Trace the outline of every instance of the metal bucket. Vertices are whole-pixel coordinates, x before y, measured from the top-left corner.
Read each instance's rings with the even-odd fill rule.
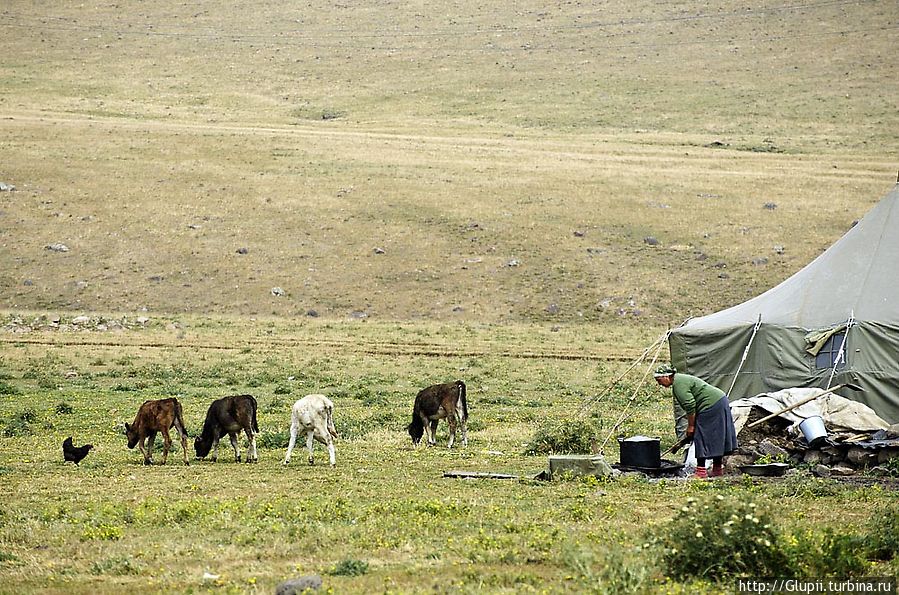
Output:
[[[660,437],[635,436],[628,438],[618,438],[620,450],[620,465],[628,467],[655,469],[661,467]]]
[[[811,447],[815,447],[827,438],[827,433],[822,416],[811,416],[800,423],[799,427],[804,437]]]

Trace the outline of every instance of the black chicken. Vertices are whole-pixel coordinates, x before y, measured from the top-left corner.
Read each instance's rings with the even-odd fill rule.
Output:
[[[88,444],[78,447],[74,447],[71,436],[64,440],[62,446],[64,458],[66,462],[73,461],[76,465],[87,456],[93,445]]]

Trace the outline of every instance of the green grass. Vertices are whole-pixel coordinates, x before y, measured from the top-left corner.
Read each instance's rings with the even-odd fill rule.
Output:
[[[691,592],[718,589],[713,584],[672,583],[648,553],[634,557],[634,548],[650,542],[688,497],[711,493],[756,499],[779,509],[778,521],[791,530],[859,532],[877,510],[897,501],[896,492],[802,477],[779,482],[754,482],[739,478],[718,482],[571,479],[552,482],[443,479],[442,472],[453,469],[532,475],[546,467],[546,457],[522,454],[544,420],[568,419],[592,398],[605,395],[585,410],[608,432],[636,390],[637,405],[618,433],[655,433],[671,443],[669,396],[650,386],[638,389],[639,371],[606,395],[605,390],[627,361],[522,357],[521,349],[551,338],[554,352],[564,354],[579,346],[584,359],[599,353],[583,347],[584,335],[564,329],[552,334],[540,326],[469,327],[370,323],[297,325],[284,321],[249,323],[244,319],[196,318],[180,322],[193,342],[164,342],[165,324],[121,333],[87,333],[73,338],[55,330],[30,335],[43,343],[6,341],[1,372],[21,393],[0,396],[1,425],[25,421],[32,431],[0,438],[1,473],[8,494],[0,518],[0,583],[13,592],[272,591],[279,582],[301,574],[319,573],[332,591],[582,592],[600,584]],[[145,399],[177,395],[192,435],[197,433],[209,402],[221,395],[248,391],[259,399],[260,463],[235,465],[225,450],[217,464],[199,461],[183,466],[177,444],[167,466],[143,467],[139,452],[127,450],[121,428]],[[425,384],[456,378],[467,380],[472,421],[469,448],[448,450],[442,424],[437,448],[412,448],[404,429],[415,392]],[[291,402],[309,392],[325,392],[334,400],[338,440],[336,469],[326,466],[326,451],[317,444],[312,468],[298,455],[287,469],[282,464]],[[431,340],[438,345],[463,332],[479,355],[396,355],[390,349]],[[59,444],[67,436],[97,446],[79,467],[63,464]],[[258,333],[272,342],[269,346],[219,348],[239,334],[246,340]],[[30,371],[44,369],[54,387],[44,389]],[[605,449],[610,461],[618,461],[614,438]],[[624,338],[637,343],[644,337],[632,333]]]

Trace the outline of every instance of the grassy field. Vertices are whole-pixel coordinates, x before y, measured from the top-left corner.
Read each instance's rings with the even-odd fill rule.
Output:
[[[526,446],[548,419],[555,427],[578,417],[592,421],[609,461],[618,461],[615,436],[642,433],[664,436],[664,446],[673,441],[669,424],[670,396],[640,381],[644,365],[608,390],[631,362],[606,358],[602,336],[586,336],[578,325],[554,332],[525,325],[458,325],[257,321],[251,325],[244,318],[159,318],[123,331],[76,330],[63,318],[58,329],[4,335],[0,363],[0,468],[6,495],[0,518],[0,592],[271,592],[281,580],[317,572],[332,592],[685,592],[731,590],[731,583],[671,579],[660,564],[658,546],[638,549],[659,537],[687,500],[712,495],[775,510],[776,523],[791,535],[860,534],[876,513],[899,502],[889,482],[838,483],[801,474],[783,481],[754,482],[738,477],[705,483],[624,478],[609,482],[573,478],[544,483],[527,479],[546,467],[546,456],[525,456]],[[192,436],[198,432],[208,403],[221,395],[253,393],[259,402],[260,462],[256,466],[230,462],[226,449],[217,464],[195,460],[186,468],[176,450],[166,466],[143,467],[139,452],[127,450],[121,428],[145,399],[177,395]],[[469,448],[447,450],[444,425],[438,447],[414,449],[404,431],[414,394],[423,384],[463,377],[468,385],[471,415]],[[322,391],[333,398],[338,431],[337,468],[328,468],[326,450],[316,445],[316,466],[307,466],[301,450],[290,467],[282,467],[291,403],[305,393]],[[63,463],[59,444],[67,436],[97,446],[79,467]],[[486,471],[521,475],[521,481],[443,479],[447,470]],[[882,564],[868,567],[868,575],[895,575],[897,568]],[[35,319],[19,314],[6,316],[4,328]],[[634,343],[653,340],[635,332],[621,339]]]
[[[13,0],[0,11],[0,136],[0,180],[18,189],[1,195],[0,306],[13,309],[222,313],[259,316],[367,316],[384,320],[571,321],[668,325],[742,301],[797,271],[846,231],[896,182],[899,73],[894,59],[899,11],[894,2],[829,0],[790,6],[761,0],[750,5],[635,2],[487,7],[465,0],[422,6],[377,2],[366,5],[176,2],[42,5]],[[61,242],[69,252],[45,249]]]
[[[866,524],[897,502],[890,482],[842,484],[801,475],[782,482],[530,481],[461,481],[441,478],[449,468],[531,475],[546,467],[545,457],[521,454],[543,423],[589,422],[610,460],[618,460],[614,436],[641,433],[672,437],[667,396],[641,382],[641,368],[607,389],[671,325],[742,301],[778,283],[819,255],[891,189],[896,180],[899,119],[899,4],[875,0],[656,2],[650,0],[486,5],[472,0],[432,3],[222,2],[41,2],[6,0],[0,10],[0,183],[0,241],[0,468],[7,500],[0,513],[0,592],[269,592],[286,577],[319,572],[332,592],[601,592],[729,590],[730,585],[685,579],[666,567],[659,545],[634,549],[669,534],[688,498],[714,497],[772,508],[790,554],[813,577],[808,551],[829,563],[844,562],[844,536],[866,536]],[[145,399],[176,395],[195,435],[210,400],[235,392],[253,392],[260,402],[261,460],[255,467],[222,462],[145,468],[118,430]],[[457,378],[467,381],[472,404],[471,445],[466,450],[412,449],[403,431],[417,389]],[[340,440],[337,467],[281,466],[292,400],[320,390],[334,399]],[[61,464],[60,442],[68,435],[98,447],[79,468]],[[866,566],[865,573],[896,576],[896,562]]]

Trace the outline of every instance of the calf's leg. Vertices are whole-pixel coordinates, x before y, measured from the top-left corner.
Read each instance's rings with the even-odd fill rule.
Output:
[[[313,452],[313,446],[314,430],[310,428],[307,431],[307,435],[306,439],[307,447],[309,453],[308,460],[309,465],[314,465]]]
[[[167,457],[172,443],[171,438],[169,434],[168,429],[163,428],[162,433],[164,442],[163,449],[162,465],[165,465],[167,461]]]
[[[239,442],[237,438],[237,432],[229,432],[229,436],[231,444],[233,448],[235,456],[235,459],[237,463],[241,462],[241,457],[239,447]]]
[[[246,458],[246,463],[253,463],[258,462],[258,455],[256,449],[255,435],[250,427],[245,428],[245,432],[248,438],[249,443],[248,450]]]
[[[294,448],[297,436],[298,428],[298,424],[295,418],[291,424],[290,431],[290,437],[287,452],[283,464],[286,465],[290,463],[292,452]]]

